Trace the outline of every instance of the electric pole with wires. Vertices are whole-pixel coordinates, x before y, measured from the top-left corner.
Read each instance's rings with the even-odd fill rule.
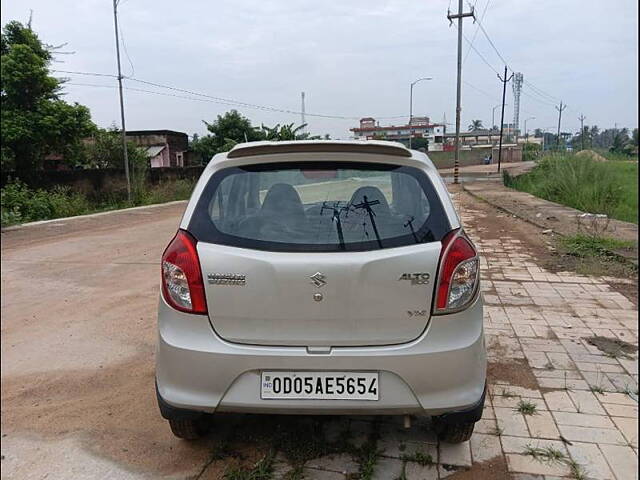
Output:
[[[498,162],[498,173],[500,173],[501,165],[502,142],[503,138],[504,120],[504,112],[506,92],[506,86],[509,81],[513,78],[514,74],[512,72],[511,76],[507,77],[507,67],[505,64],[504,71],[504,78],[497,74],[498,78],[500,79],[503,84],[502,104],[501,113],[501,120],[499,141]]]
[[[456,127],[455,146],[454,169],[454,182],[455,184],[459,183],[459,160],[460,138],[461,95],[462,55],[462,35],[463,17],[473,17],[475,22],[474,8],[471,7],[471,12],[463,13],[463,0],[459,0],[458,5],[458,13],[453,15],[448,11],[447,17],[449,20],[451,25],[454,19],[458,20],[457,25],[458,31],[457,54],[457,82],[456,105]]]
[[[562,113],[567,106],[563,104],[562,100],[561,102],[560,100],[560,105],[555,107],[557,111],[558,110],[559,114],[557,132],[557,147],[559,151],[560,145],[561,125],[561,121]]]
[[[582,113],[578,119],[580,120],[581,124],[581,129],[580,133],[581,141],[581,150],[584,150],[584,134],[585,136],[584,127],[584,121],[586,118]]]
[[[120,56],[119,37],[117,11],[119,0],[113,0],[113,9],[114,19],[115,35],[116,51],[118,75],[117,77],[119,86],[120,113],[121,113],[122,138],[123,150],[123,156],[125,175],[127,187],[127,198],[128,202],[131,202],[131,188],[128,157],[126,135],[124,107],[123,92],[121,66]]]

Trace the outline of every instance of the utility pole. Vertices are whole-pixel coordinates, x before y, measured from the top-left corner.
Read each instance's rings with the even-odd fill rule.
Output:
[[[498,164],[498,173],[500,173],[501,165],[501,160],[502,144],[504,124],[504,112],[506,92],[506,84],[513,78],[514,74],[512,72],[511,76],[507,77],[507,67],[505,64],[504,73],[504,79],[498,73],[497,75],[503,84],[502,106],[501,111],[501,120],[499,141]]]
[[[461,87],[462,65],[462,37],[463,17],[473,17],[475,22],[474,8],[471,6],[471,12],[463,13],[463,0],[458,0],[458,14],[452,15],[449,10],[447,17],[449,20],[451,25],[453,20],[457,19],[458,38],[457,47],[457,82],[456,105],[456,127],[455,146],[454,169],[454,183],[459,184],[459,161],[460,139],[460,126],[461,104]]]
[[[584,150],[584,121],[586,118],[582,113],[578,119],[580,120],[581,124],[581,150]]]
[[[123,152],[124,165],[127,188],[127,200],[131,202],[131,187],[129,171],[129,167],[127,147],[123,93],[121,67],[119,41],[117,10],[118,0],[113,0],[113,10],[114,18],[115,36],[118,76],[117,76],[119,87],[119,94],[121,118]]]
[[[560,138],[561,122],[561,118],[563,110],[566,109],[566,105],[563,105],[563,103],[561,100],[559,107],[558,106],[554,107],[558,110],[559,114],[557,132],[557,147],[559,151],[560,145]]]

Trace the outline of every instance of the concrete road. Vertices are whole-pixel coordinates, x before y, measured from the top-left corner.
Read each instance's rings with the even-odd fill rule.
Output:
[[[155,316],[160,275],[158,262],[164,248],[175,232],[186,202],[173,205],[46,224],[2,233],[2,478],[126,478],[129,472],[144,472],[152,476],[167,474],[183,477],[198,474],[208,457],[208,447],[177,442],[159,415],[155,401],[153,368],[155,341]]]

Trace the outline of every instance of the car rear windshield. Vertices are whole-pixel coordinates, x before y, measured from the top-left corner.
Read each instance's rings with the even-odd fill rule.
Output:
[[[441,202],[427,175],[418,168],[372,163],[336,162],[286,162],[226,168],[213,174],[198,201],[188,229],[199,241],[239,247],[273,251],[358,251],[405,246],[413,244],[439,241],[450,228]]]

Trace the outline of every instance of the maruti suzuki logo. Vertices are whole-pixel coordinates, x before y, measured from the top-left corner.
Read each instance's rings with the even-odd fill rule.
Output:
[[[325,285],[326,285],[327,282],[325,278],[326,278],[324,274],[320,272],[316,272],[316,273],[310,276],[310,278],[315,286],[319,288]]]

